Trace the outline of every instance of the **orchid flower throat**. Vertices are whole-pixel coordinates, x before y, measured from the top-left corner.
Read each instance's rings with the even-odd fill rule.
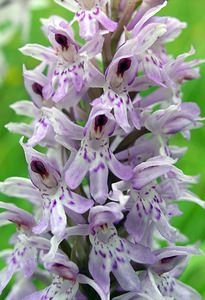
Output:
[[[31,174],[31,180],[33,181],[34,185],[38,187],[41,191],[41,185],[48,189],[55,189],[55,191],[58,187],[58,182],[57,180],[50,170],[48,170],[46,166],[42,161],[35,159],[31,161],[30,165],[31,171],[31,173],[38,174],[39,175],[40,183],[41,184],[35,184],[37,183],[32,180],[33,179],[33,175]]]
[[[126,84],[125,79],[125,74],[131,67],[132,60],[129,58],[122,58],[118,63],[116,67],[117,67],[116,71],[115,72],[115,76],[112,76],[110,80],[110,88],[115,92],[118,94],[123,92],[127,92]]]

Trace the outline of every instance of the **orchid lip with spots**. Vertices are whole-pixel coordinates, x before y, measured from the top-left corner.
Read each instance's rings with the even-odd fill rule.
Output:
[[[15,274],[16,280],[6,299],[39,300],[49,299],[58,300],[121,300],[146,299],[150,300],[177,299],[198,300],[202,299],[198,292],[179,280],[191,256],[202,254],[197,245],[190,246],[187,237],[172,225],[172,218],[183,215],[177,203],[182,200],[196,204],[205,209],[205,202],[191,191],[191,186],[197,183],[199,177],[186,175],[175,165],[188,149],[173,145],[173,138],[179,133],[186,139],[191,139],[191,130],[201,127],[204,119],[200,115],[200,109],[196,103],[183,101],[182,87],[185,82],[199,77],[199,66],[204,60],[190,60],[190,56],[195,54],[193,49],[176,57],[167,52],[166,44],[176,39],[187,25],[174,17],[155,16],[168,4],[165,0],[120,1],[100,0],[55,0],[55,2],[71,12],[69,21],[59,16],[52,16],[47,19],[41,19],[41,28],[50,43],[48,47],[37,44],[27,44],[19,51],[41,62],[32,70],[23,65],[23,77],[28,99],[19,101],[10,106],[17,114],[26,117],[22,123],[9,122],[6,126],[8,130],[21,136],[20,143],[25,155],[28,173],[27,178],[11,177],[0,183],[0,192],[12,198],[19,198],[19,207],[11,203],[0,201],[0,226],[16,225],[16,232],[11,238],[12,248],[0,253],[6,265],[0,272],[0,293],[4,291]],[[29,201],[30,213],[22,209],[23,201]],[[36,282],[41,284],[41,290],[37,290]]]

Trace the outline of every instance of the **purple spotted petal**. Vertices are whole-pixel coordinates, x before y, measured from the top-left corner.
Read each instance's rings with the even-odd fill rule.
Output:
[[[51,230],[54,235],[61,236],[65,233],[65,230],[67,223],[66,215],[62,205],[60,202],[54,199],[50,207],[50,222]]]
[[[108,174],[108,169],[106,165],[102,162],[99,162],[99,163],[96,168],[91,169],[90,172],[90,192],[93,197],[98,203],[103,204],[106,200],[108,196],[108,188],[107,184]]]
[[[63,205],[64,205],[74,212],[81,214],[82,214],[89,210],[93,205],[93,201],[89,199],[85,198],[82,196],[77,194],[70,191],[69,192],[69,199],[62,199],[63,203],[62,201]]]
[[[127,165],[125,165],[118,161],[114,155],[114,154],[111,153],[111,159],[112,160],[108,161],[108,165],[113,174],[117,176],[119,178],[124,180],[128,180],[132,178],[133,176],[133,171],[131,167]]]
[[[140,212],[138,208],[139,204],[135,204],[137,205],[134,205],[127,216],[126,222],[125,223],[125,227],[129,234],[131,234],[134,238],[136,242],[140,242],[142,239],[148,226],[148,224],[149,216]],[[136,229],[137,227],[137,231]]]
[[[99,10],[99,12],[95,14],[95,17],[98,21],[103,27],[111,32],[114,32],[116,29],[118,24],[114,21],[113,21],[109,18],[107,16],[102,10]]]
[[[115,263],[113,265],[112,270],[113,274],[123,290],[128,291],[138,291],[140,288],[140,284],[138,276],[128,261],[118,260],[116,259]]]
[[[110,283],[110,274],[112,266],[111,265],[111,261],[98,253],[97,255],[94,248],[92,248],[89,259],[89,270],[92,276],[95,280],[100,286],[104,291],[107,295],[109,293]]]
[[[78,187],[87,173],[89,168],[89,163],[79,154],[77,154],[75,158],[69,167],[67,171],[66,169],[65,176],[65,180],[68,185],[71,189],[74,189]]]

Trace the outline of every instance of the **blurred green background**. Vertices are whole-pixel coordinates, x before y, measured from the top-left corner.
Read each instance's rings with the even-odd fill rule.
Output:
[[[9,70],[4,82],[0,87],[0,173],[0,179],[1,181],[10,176],[27,176],[26,164],[24,158],[23,152],[19,144],[20,137],[9,133],[3,126],[11,121],[22,121],[23,118],[15,115],[13,111],[9,108],[9,105],[19,100],[28,98],[23,85],[22,68],[23,62],[29,68],[33,68],[37,62],[27,57],[24,57],[17,49],[23,45],[20,36],[20,32],[17,31],[10,43],[3,49],[9,65]],[[205,58],[205,0],[169,0],[168,6],[160,14],[174,16],[188,23],[188,27],[183,32],[181,36],[174,42],[168,45],[168,50],[175,55],[188,51],[192,44],[196,49],[196,58]],[[186,174],[193,175],[199,174],[201,175],[199,184],[194,187],[193,191],[203,199],[205,199],[205,128],[201,128],[193,131],[191,141],[185,141],[178,136],[175,141],[179,145],[188,145],[189,149],[185,156],[180,161],[178,165]],[[193,204],[183,203],[180,206],[184,213],[182,217],[176,218],[173,223],[189,238],[191,244],[200,241],[201,249],[205,250],[205,211],[201,208]],[[46,39],[41,32],[39,18],[46,18],[53,14],[57,14],[70,20],[71,16],[67,11],[59,7],[50,0],[50,5],[48,8],[32,12],[32,26],[30,36],[28,42],[47,45],[48,43]],[[197,289],[205,300],[205,257],[202,256],[193,258],[182,278],[184,282]],[[205,116],[205,65],[201,66],[201,79],[187,83],[183,88],[185,101],[194,101],[198,103],[202,112],[202,116]],[[15,229],[14,226],[5,226],[0,229],[1,242],[0,243],[0,250],[7,248],[9,245],[9,238],[11,234]],[[0,200],[8,201],[11,200],[20,206],[30,210],[30,206],[25,200],[11,199],[1,195]],[[3,300],[9,289],[9,286],[0,297]]]

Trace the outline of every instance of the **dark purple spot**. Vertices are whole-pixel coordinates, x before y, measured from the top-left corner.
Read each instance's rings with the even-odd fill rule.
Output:
[[[111,251],[109,249],[109,253],[110,257],[113,257],[113,255]]]
[[[12,259],[12,263],[15,264],[17,263],[16,258],[14,256]]]
[[[178,256],[172,256],[170,257],[166,257],[161,259],[160,262],[163,264],[167,264],[168,263],[177,257]]]
[[[104,258],[106,258],[106,254],[100,250],[99,249],[99,254]]]
[[[159,209],[155,207],[155,210],[157,214],[156,217],[157,220],[159,221],[161,217],[161,213],[160,209]]]
[[[60,202],[61,201],[65,198],[65,195],[63,193],[59,198]]]
[[[103,126],[105,126],[108,121],[108,118],[104,115],[100,115],[96,117],[95,120],[95,125],[94,129],[97,133],[98,129],[99,129],[101,133]]]
[[[30,165],[31,166],[31,170],[35,173],[39,174],[42,178],[48,177],[49,176],[48,172],[45,167],[43,163],[42,162],[37,160],[33,160]]]
[[[41,96],[42,97],[43,97],[42,90],[43,90],[43,86],[36,82],[35,81],[32,85],[32,89],[35,94],[36,92],[36,94]]]
[[[114,261],[113,265],[112,266],[113,269],[117,269],[118,265],[117,266],[117,261]]]
[[[94,15],[98,15],[100,11],[99,7],[96,7],[96,8],[93,12]]]
[[[123,77],[124,73],[125,72],[130,68],[131,64],[131,59],[129,58],[124,58],[120,60],[118,64],[117,73],[117,75]]]
[[[125,261],[123,257],[118,257],[117,255],[117,261],[121,263],[124,263]]]
[[[55,39],[58,44],[61,45],[63,50],[66,49],[67,51],[68,47],[68,40],[66,36],[62,34],[58,34],[60,33],[56,34],[55,35]]]
[[[105,167],[104,163],[100,162],[98,166],[94,169],[94,172],[97,173],[100,169],[104,170],[105,168]]]
[[[67,204],[74,205],[75,205],[74,201],[69,201],[69,203]]]

